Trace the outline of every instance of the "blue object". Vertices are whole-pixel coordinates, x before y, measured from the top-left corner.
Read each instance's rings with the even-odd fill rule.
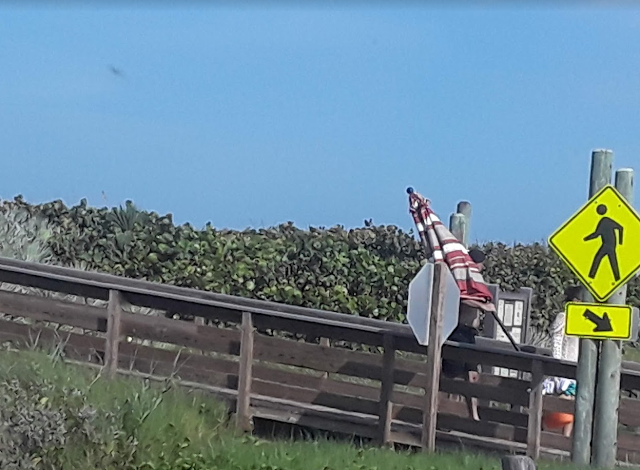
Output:
[[[572,382],[563,393],[566,395],[571,396],[576,396],[576,383],[574,382]]]

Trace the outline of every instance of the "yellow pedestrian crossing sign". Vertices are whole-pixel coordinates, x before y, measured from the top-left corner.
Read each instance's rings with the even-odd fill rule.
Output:
[[[596,194],[549,238],[549,245],[576,275],[598,301],[604,302],[624,284],[632,278],[640,268],[640,216],[613,186],[608,185]]]
[[[600,304],[592,303],[568,302],[565,308],[565,334],[568,336],[575,336],[584,338],[626,340],[630,339],[632,335],[633,319],[633,311],[631,306],[623,305]]]

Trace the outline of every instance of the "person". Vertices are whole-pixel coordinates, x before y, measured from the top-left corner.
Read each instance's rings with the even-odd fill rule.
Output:
[[[550,327],[550,331],[552,339],[552,353],[553,357],[570,361],[577,363],[579,350],[579,337],[565,336],[564,331],[566,319],[564,311],[560,311],[556,316]],[[579,301],[581,288],[578,286],[570,286],[565,290],[564,297],[565,303]]]
[[[462,301],[460,305],[459,316],[459,321],[457,326],[447,340],[461,343],[470,344],[476,344],[476,336],[479,335],[483,317],[482,311],[474,306]],[[453,379],[461,379],[466,380],[471,383],[477,383],[479,380],[479,374],[477,365],[459,361],[442,359],[442,373],[446,378]],[[481,250],[474,248],[469,251],[469,255],[473,261],[477,266],[479,271],[483,271],[486,256]],[[478,412],[478,407],[477,398],[465,395],[465,398],[470,416],[476,421],[480,420]]]
[[[480,316],[477,309],[461,303],[459,317],[459,323],[447,340],[461,343],[472,344],[476,344],[476,337],[479,333],[480,320]],[[446,378],[453,379],[462,379],[472,383],[477,383],[479,379],[478,366],[467,362],[444,359],[442,361],[442,373]],[[479,421],[477,398],[472,396],[464,395],[467,405],[469,413],[473,420]]]
[[[469,250],[469,255],[478,268],[478,269],[481,273],[484,269],[484,263],[486,259],[486,256],[484,252],[477,248],[471,248],[473,249]]]
[[[578,358],[579,341],[577,337],[569,337],[564,334],[564,329],[566,320],[564,312],[559,312],[551,325],[552,345],[552,355],[554,358],[561,359],[573,362],[577,362]],[[542,426],[544,430],[560,430],[565,437],[570,437],[573,429],[574,417],[572,413],[554,412],[544,412],[542,420]],[[543,394],[548,395],[556,395],[564,399],[575,399],[576,388],[576,384],[575,380],[557,377],[549,377],[543,383]],[[578,286],[570,286],[565,291],[565,302],[574,302],[580,300],[580,292],[581,288]]]

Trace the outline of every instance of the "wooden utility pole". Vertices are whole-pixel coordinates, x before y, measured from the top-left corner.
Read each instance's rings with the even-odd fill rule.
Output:
[[[603,340],[601,344],[595,400],[594,429],[592,456],[592,464],[598,467],[613,468],[616,464],[618,424],[618,413],[620,393],[620,375],[622,355],[622,342],[615,340]],[[615,187],[631,206],[633,203],[633,169],[626,168],[616,171],[615,180]],[[625,305],[626,301],[627,286],[625,284],[607,300],[607,304]]]
[[[597,150],[592,153],[590,196],[588,201],[549,237],[549,245],[583,283],[582,302],[568,302],[565,306],[566,317],[565,335],[581,338],[578,362],[572,458],[574,464],[581,467],[591,466],[613,468],[616,464],[622,343],[632,338],[634,321],[632,308],[626,304],[626,283],[640,271],[640,246],[636,242],[640,237],[640,215],[633,209],[633,170],[624,168],[616,172],[615,187],[610,184],[613,154],[610,150]]]
[[[470,232],[471,208],[471,204],[467,201],[460,201],[457,206],[457,213],[463,215],[465,220],[464,226],[463,239],[459,240],[465,245],[463,246],[468,247],[469,241]]]
[[[457,204],[456,213],[451,214],[449,221],[449,228],[452,234],[466,247],[468,247],[469,232],[471,213],[471,204],[466,201],[462,201]]]
[[[465,218],[463,214],[456,213],[452,214],[451,213],[449,227],[450,225],[450,232],[455,236],[457,240],[464,244],[465,232]]]
[[[594,399],[595,395],[596,373],[598,353],[596,341],[589,339],[580,339],[579,346],[579,355],[576,375],[577,383],[575,406],[575,417],[573,433],[572,462],[578,466],[586,466],[590,465]],[[592,152],[589,194],[589,198],[593,197],[598,191],[611,182],[613,157],[612,151],[599,149]],[[583,301],[592,302],[594,297],[583,287],[581,296]]]

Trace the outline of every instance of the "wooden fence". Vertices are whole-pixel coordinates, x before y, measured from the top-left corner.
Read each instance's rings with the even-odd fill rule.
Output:
[[[70,360],[103,365],[109,375],[117,372],[157,377],[174,376],[189,386],[204,388],[225,401],[236,411],[237,426],[249,431],[255,418],[372,438],[384,445],[396,443],[420,446],[424,401],[426,349],[417,344],[408,326],[359,317],[218,294],[85,271],[0,259],[0,343],[59,345]],[[503,344],[489,340],[475,346],[446,342],[442,357],[478,364],[490,372],[492,365],[524,372],[522,379],[483,374],[478,384],[443,378],[440,382],[440,405],[438,411],[438,441],[526,454],[536,458],[541,454],[566,456],[571,447],[571,440],[558,433],[541,431],[542,414],[551,411],[574,411],[572,401],[542,395],[541,382],[545,376],[575,377],[575,365],[546,356],[505,349]],[[618,460],[640,464],[640,436],[634,432],[640,425],[640,401],[630,397],[621,399]],[[480,423],[469,418],[465,402],[450,398],[451,393],[479,397]],[[640,391],[640,371],[624,368],[621,387],[627,392]],[[196,318],[189,321],[172,318],[175,313]],[[143,308],[156,309],[153,315],[139,311]]]

